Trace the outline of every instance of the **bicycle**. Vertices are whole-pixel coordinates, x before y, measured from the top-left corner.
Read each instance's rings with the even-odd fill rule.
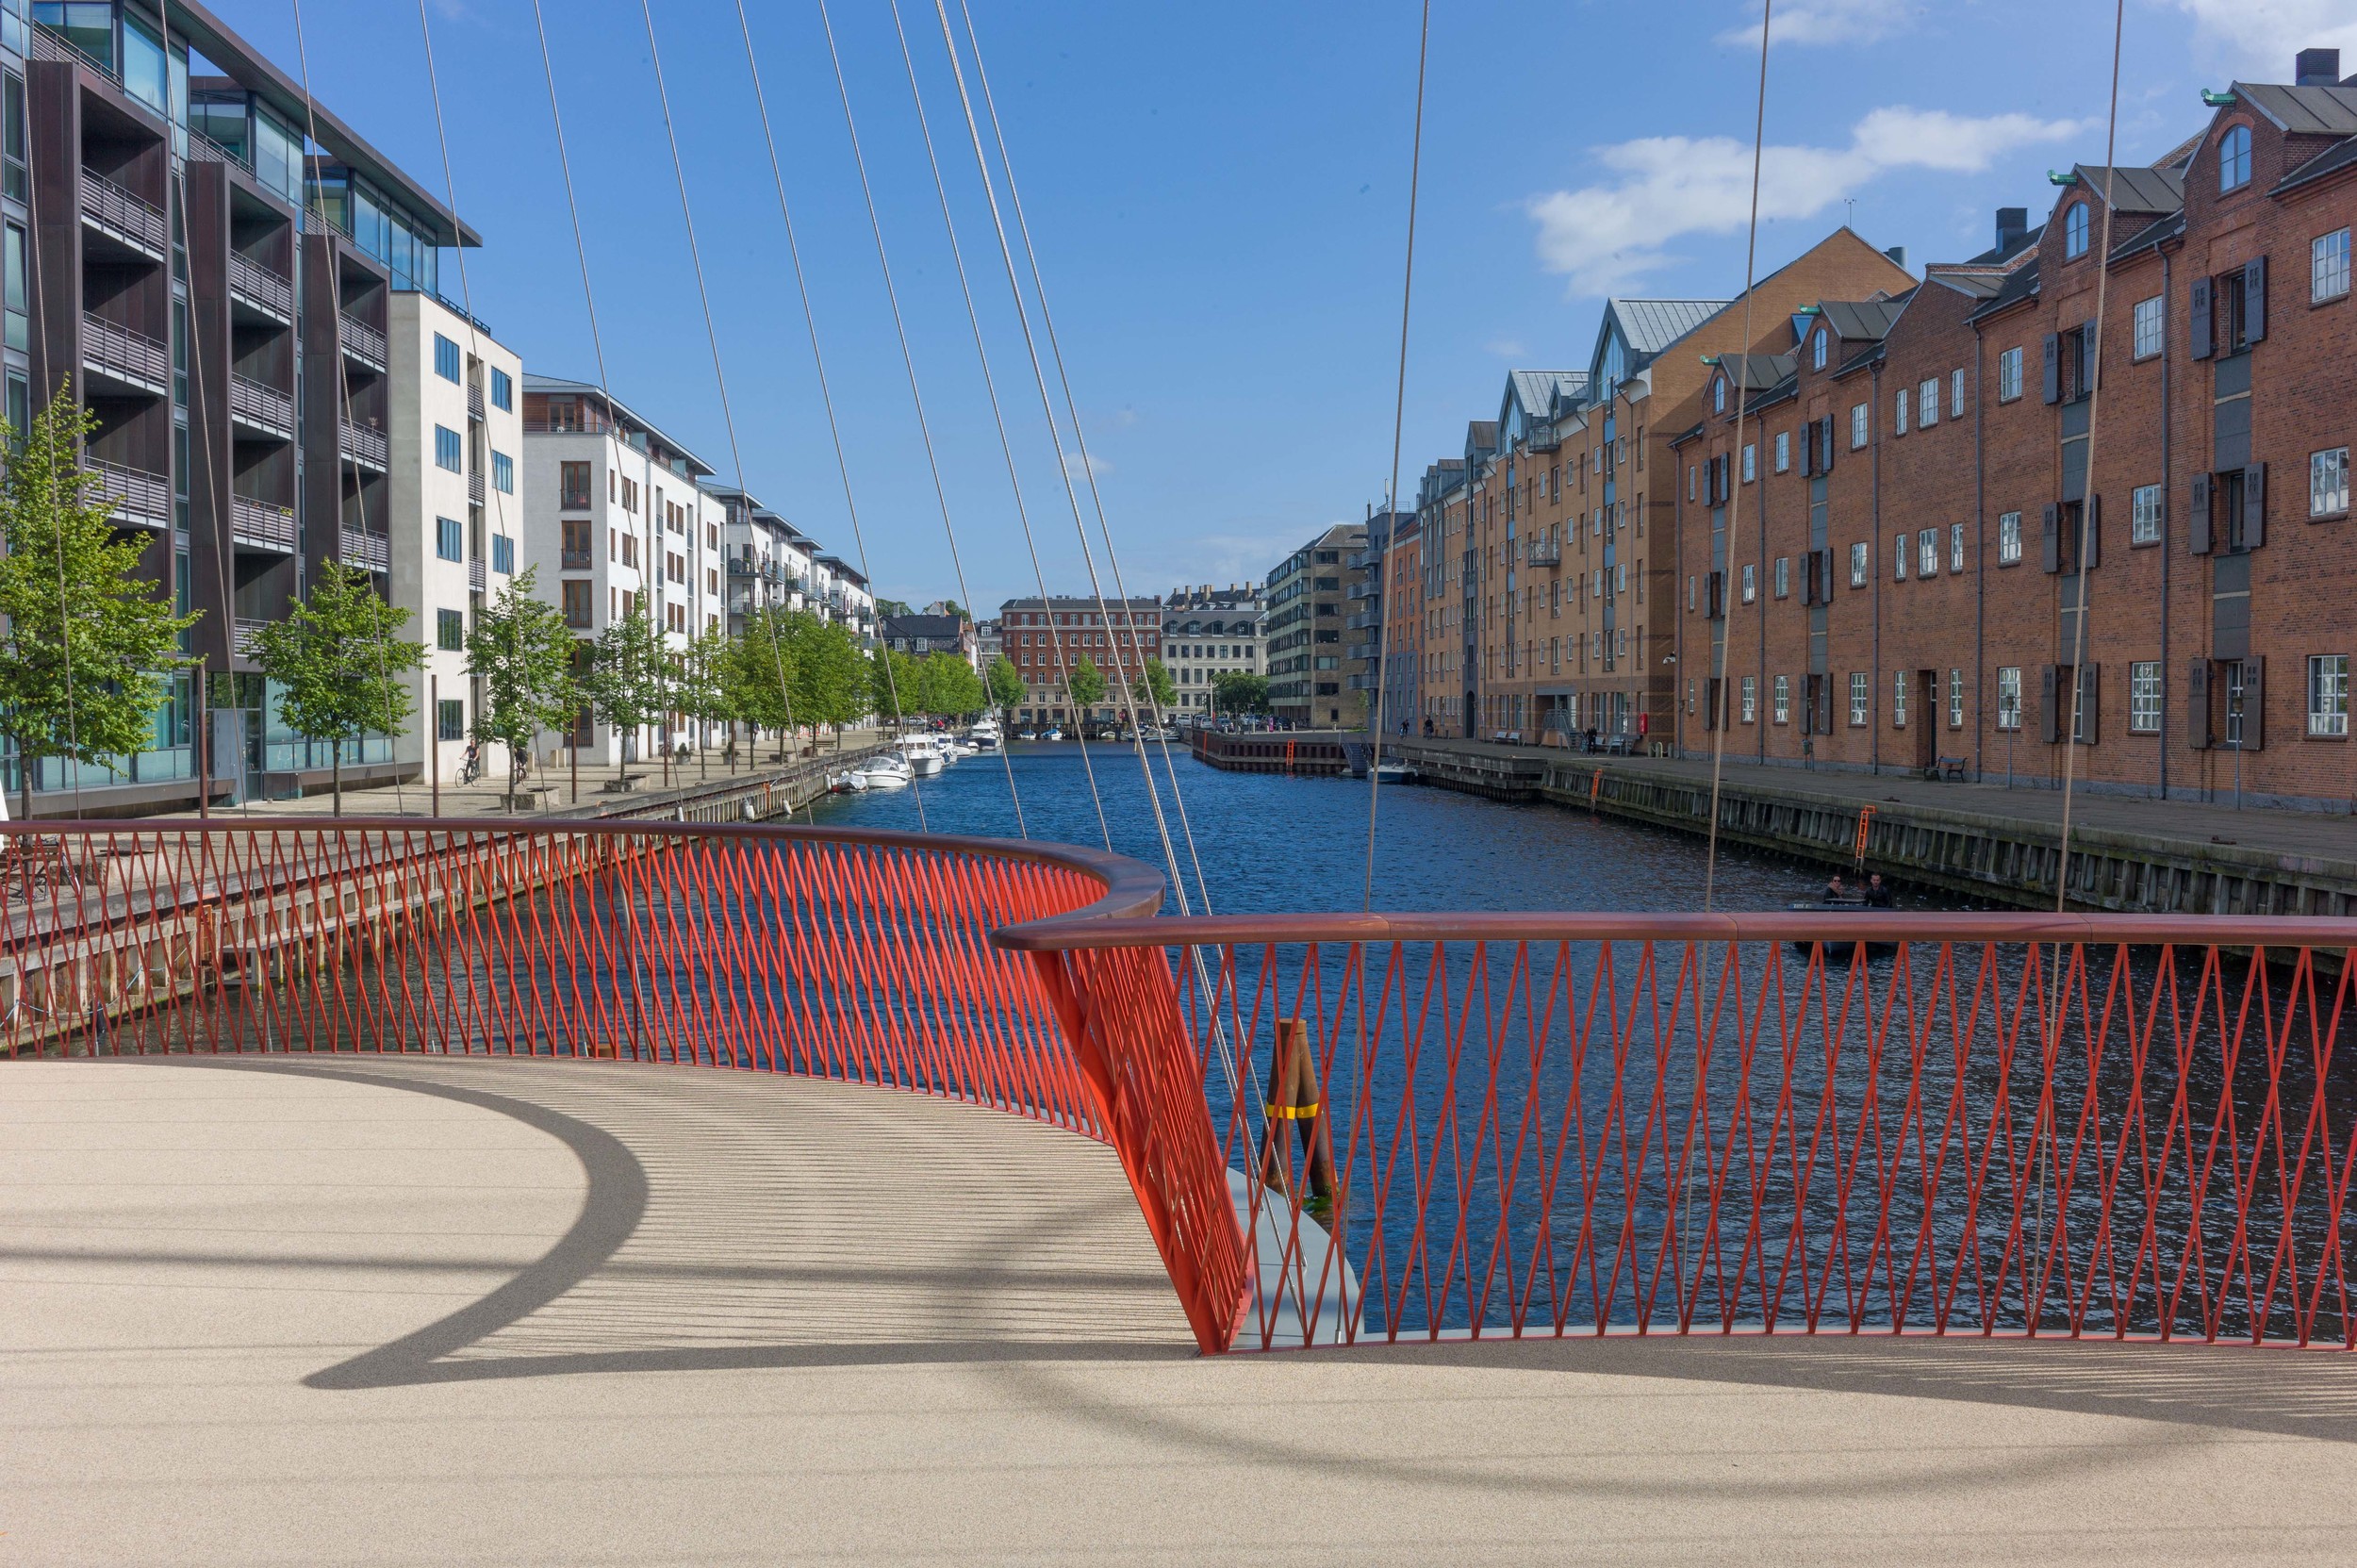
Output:
[[[463,755],[457,781],[462,784],[471,784],[482,777],[482,760],[479,743],[470,742]]]

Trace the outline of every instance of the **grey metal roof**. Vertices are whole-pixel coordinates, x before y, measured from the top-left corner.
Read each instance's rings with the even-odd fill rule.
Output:
[[[2005,274],[1997,271],[1960,267],[1946,267],[1935,265],[1926,268],[1925,281],[1941,285],[1971,297],[1985,300],[1992,297],[2002,289]]]
[[[1649,355],[1658,355],[1728,305],[1727,300],[1613,298],[1607,301],[1607,310],[1619,320],[1624,338],[1632,353]]]
[[[2118,165],[2107,170],[2104,166],[2081,164],[2074,168],[2082,190],[2100,197],[2104,194],[2108,172],[2111,204],[2116,211],[2126,213],[2168,213],[2181,209],[2184,201],[2182,173],[2168,169]]]
[[[2129,235],[2125,239],[2117,240],[2107,259],[2114,262],[2155,245],[2184,231],[2185,217],[2181,210],[2159,215]]]
[[[1721,355],[1719,363],[1740,390],[1758,391],[1774,387],[1792,376],[1797,365],[1797,355],[1792,353],[1773,354],[1741,354]]]
[[[2357,137],[2352,137],[2334,144],[2286,174],[2272,189],[2269,194],[2276,194],[2345,169],[2357,162]]]
[[[2232,85],[2236,97],[2271,120],[2288,135],[2357,135],[2357,87],[2326,85],[2303,86],[2274,84],[2248,84],[2238,81]]]
[[[1860,301],[1822,301],[1820,305],[1822,317],[1845,343],[1881,341],[1904,309],[1904,300],[1885,300]]]
[[[1969,320],[1978,320],[2007,308],[2022,300],[2036,295],[2039,288],[2039,269],[2036,258],[2009,272],[1998,292],[1971,314]]]
[[[883,618],[882,632],[887,638],[955,639],[962,636],[966,621],[963,617],[941,614],[912,613],[908,615]]]
[[[2009,262],[2015,257],[2036,245],[2043,234],[2044,224],[2040,223],[2026,228],[2004,244],[1998,245],[1967,259],[1965,265],[1998,265]]]
[[[1584,394],[1588,379],[1587,371],[1536,371],[1509,370],[1509,394],[1519,401],[1528,416],[1537,421],[1547,420],[1558,391],[1576,399]]]

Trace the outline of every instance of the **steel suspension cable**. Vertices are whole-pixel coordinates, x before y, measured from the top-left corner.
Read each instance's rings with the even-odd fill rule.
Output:
[[[980,365],[1020,526],[1039,590],[1043,620],[1052,617],[1052,607],[1018,470],[949,204],[946,188],[896,1],[891,8],[900,39],[919,125]],[[818,0],[818,12],[824,28],[839,97],[865,190],[865,180],[854,118],[826,0]],[[1113,841],[1083,725],[1076,721],[1075,732],[1085,780],[1106,849],[1112,851]],[[1049,636],[1059,678],[1068,697],[1070,689],[1070,653],[1051,621]]]
[[[748,63],[816,374],[847,503],[850,503],[851,485],[805,272],[743,0],[737,0],[736,8]],[[864,162],[854,134],[853,151],[919,431],[959,590],[972,618],[975,607],[963,565],[944,482],[881,226]],[[1019,793],[1006,745],[998,747],[1019,837],[1029,838]]]
[[[1387,497],[1387,540],[1380,569],[1389,575],[1390,544],[1397,537],[1397,502],[1404,422],[1404,403],[1412,289],[1414,244],[1421,161],[1421,141],[1428,51],[1430,0],[1422,0],[1415,103],[1412,124],[1410,171],[1401,303],[1391,472]],[[1376,862],[1388,655],[1393,612],[1388,584],[1378,583],[1382,623],[1377,641],[1369,774],[1369,806],[1361,910],[1371,911]]]
[[[1755,154],[1751,179],[1742,334],[1736,382],[1737,415],[1731,465],[1739,463],[1748,409],[1759,195],[1764,150],[1764,122],[1772,0],[1763,0],[1755,132]],[[1705,688],[1713,739],[1703,912],[1711,912],[1714,896],[1726,718],[1725,636],[1720,635],[1706,668],[1713,671]],[[1732,484],[1719,605],[1723,613],[1739,535],[1741,483]]]
[[[1004,179],[1021,249],[1038,305],[1050,359],[1055,368],[1068,422],[1118,598],[1127,602],[1129,596],[1068,373],[1053,321],[1044,279],[1029,227],[1001,122],[997,113],[981,49],[966,0],[959,0],[966,44],[973,57],[977,82]],[[1212,914],[1212,902],[1169,745],[1163,710],[1149,680],[1145,683],[1158,734],[1157,742],[1182,836],[1195,874],[1202,913]]]

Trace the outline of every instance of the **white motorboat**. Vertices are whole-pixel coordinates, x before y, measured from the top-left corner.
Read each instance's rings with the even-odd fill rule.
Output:
[[[943,753],[931,736],[923,734],[902,736],[901,753],[911,772],[916,778],[932,777],[942,772],[947,764]]]
[[[865,790],[895,790],[910,786],[914,776],[912,765],[898,753],[888,753],[869,760],[854,771]]]
[[[829,780],[830,791],[835,793],[854,793],[864,791],[867,786],[861,773],[854,770],[836,775]]]
[[[1063,738],[1063,734],[1060,727],[1050,729],[1039,735],[1040,739],[1047,741],[1060,741]]]
[[[1001,743],[1000,732],[996,719],[985,718],[973,725],[968,734],[967,744],[977,751],[986,751],[997,750]]]
[[[1419,776],[1417,769],[1409,764],[1397,762],[1384,762],[1376,765],[1373,770],[1374,779],[1377,784],[1397,784],[1415,782]]]
[[[1016,738],[1025,741],[1031,741],[1038,738],[1036,732],[1028,728],[1018,732]]]

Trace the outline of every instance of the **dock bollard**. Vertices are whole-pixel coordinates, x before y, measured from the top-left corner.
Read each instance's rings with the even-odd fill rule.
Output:
[[[1263,1144],[1262,1176],[1264,1182],[1278,1192],[1289,1192],[1289,1159],[1283,1138],[1283,1126],[1290,1122],[1297,1129],[1308,1170],[1310,1208],[1321,1217],[1331,1210],[1335,1192],[1329,1127],[1324,1110],[1315,1055],[1305,1018],[1277,1019],[1264,1109],[1267,1119]]]

